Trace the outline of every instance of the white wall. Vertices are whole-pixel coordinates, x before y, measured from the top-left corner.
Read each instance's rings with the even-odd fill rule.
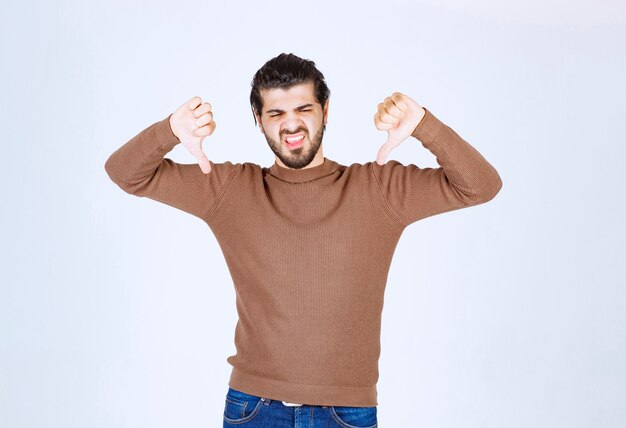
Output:
[[[344,164],[373,161],[386,136],[372,125],[377,104],[394,91],[405,92],[454,129],[497,167],[504,187],[490,203],[429,218],[407,227],[393,259],[385,298],[379,389],[379,425],[386,427],[621,427],[626,419],[626,301],[624,171],[625,142],[626,6],[618,1],[385,1],[256,2],[140,1],[79,2],[71,1],[6,4],[0,17],[2,131],[0,295],[0,427],[220,427],[230,367],[225,358],[234,353],[235,297],[230,277],[215,237],[200,219],[151,200],[127,195],[109,180],[103,165],[110,154],[134,135],[196,94],[212,103],[218,128],[204,146],[212,161],[251,161],[269,167],[274,157],[253,121],[248,100],[251,76],[264,62],[283,51],[316,61],[332,91],[324,154]],[[404,142],[389,158],[422,166],[437,166],[435,158],[417,142]],[[167,156],[186,164],[195,160],[179,145]]]

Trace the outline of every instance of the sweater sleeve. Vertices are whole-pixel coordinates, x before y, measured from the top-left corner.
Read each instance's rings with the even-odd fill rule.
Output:
[[[484,203],[494,198],[502,186],[501,178],[493,166],[474,148],[435,116],[425,107],[426,113],[411,135],[420,140],[423,146],[435,155],[439,168],[420,168],[413,164],[404,165],[398,161],[390,160],[383,165],[372,162],[372,170],[387,205],[399,224],[403,227],[424,218],[441,213]]]
[[[185,211],[206,221],[219,202],[228,185],[237,172],[241,170],[241,164],[211,162],[211,172],[205,175],[197,164],[185,164],[177,163],[163,156],[181,142],[172,132],[169,122],[170,114],[168,117],[149,126],[111,154],[105,164],[105,169],[111,180],[127,193],[141,197],[147,197]]]

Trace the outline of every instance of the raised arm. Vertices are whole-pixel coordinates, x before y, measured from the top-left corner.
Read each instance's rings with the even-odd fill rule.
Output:
[[[502,186],[502,181],[497,171],[480,153],[453,130],[442,122],[427,109],[422,107],[404,95],[397,93],[386,101],[393,104],[390,108],[379,104],[377,127],[389,131],[390,137],[379,153],[379,159],[384,161],[390,149],[396,146],[410,134],[421,142],[423,146],[435,155],[440,168],[421,168],[413,164],[404,165],[399,162],[391,160],[381,165],[377,162],[372,164],[372,170],[386,201],[396,216],[398,222],[404,226],[429,216],[457,209],[484,203],[494,198]],[[407,113],[403,114],[402,107]],[[402,126],[405,130],[403,135]]]
[[[229,162],[215,164],[208,160],[202,151],[201,143],[204,138],[212,133],[215,127],[208,103],[201,104],[200,97],[194,97],[170,115],[145,129],[111,154],[105,164],[105,169],[111,180],[127,193],[137,196],[150,198],[182,210],[205,220],[215,207],[221,195],[242,165]],[[170,151],[181,142],[198,158],[200,164],[181,164],[164,157]]]

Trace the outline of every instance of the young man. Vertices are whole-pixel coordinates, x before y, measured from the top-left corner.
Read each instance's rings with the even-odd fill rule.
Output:
[[[151,125],[114,152],[104,165],[111,179],[129,194],[150,198],[185,211],[204,220],[217,238],[234,281],[239,319],[235,331],[236,354],[226,359],[233,366],[224,411],[224,426],[294,426],[294,421],[305,418],[317,426],[376,427],[378,364],[380,352],[380,326],[387,275],[395,247],[406,226],[430,216],[490,201],[503,185],[498,173],[475,149],[429,111],[404,94],[394,93],[379,104],[373,120],[377,129],[387,131],[388,138],[377,154],[377,161],[345,166],[323,156],[322,141],[327,120],[330,91],[314,62],[283,53],[267,62],[254,76],[250,99],[253,115],[277,160],[269,169],[253,163],[212,163],[202,151],[201,142],[215,130],[211,105],[195,96],[167,117]],[[423,168],[387,159],[389,151],[412,136],[436,156],[439,168]],[[198,164],[181,164],[163,157],[180,142],[198,159]]]

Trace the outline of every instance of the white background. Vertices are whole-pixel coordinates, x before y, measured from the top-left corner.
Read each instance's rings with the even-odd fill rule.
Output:
[[[431,217],[407,227],[396,250],[385,295],[379,385],[379,426],[488,428],[623,427],[626,416],[625,172],[626,6],[620,1],[409,1],[223,2],[126,0],[101,2],[23,2],[4,5],[0,19],[2,124],[0,298],[0,426],[9,428],[220,427],[236,318],[234,288],[213,233],[200,219],[165,205],[123,193],[106,175],[103,164],[114,150],[197,94],[212,104],[218,129],[203,145],[210,160],[272,164],[275,159],[253,120],[248,99],[252,75],[269,59],[285,51],[315,61],[331,88],[329,120],[324,142],[324,155],[343,164],[373,162],[386,134],[375,129],[372,120],[377,104],[396,90],[409,95],[467,140],[498,170],[504,185],[497,197],[486,204]],[[406,164],[437,167],[436,160],[417,140],[407,140],[389,156]],[[167,156],[184,164],[195,162],[180,144]]]

